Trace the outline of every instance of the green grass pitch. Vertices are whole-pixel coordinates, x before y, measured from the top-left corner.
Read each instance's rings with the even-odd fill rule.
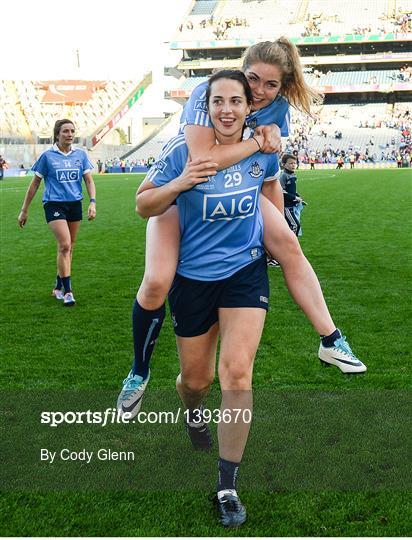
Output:
[[[254,380],[255,391],[306,392],[308,396],[335,391],[357,395],[367,392],[410,392],[411,332],[411,169],[391,170],[298,171],[299,190],[309,204],[302,214],[303,236],[300,243],[318,275],[333,318],[347,336],[355,352],[369,367],[366,375],[356,378],[345,377],[336,369],[323,369],[317,359],[318,336],[288,295],[280,269],[270,269],[271,306],[255,365]],[[145,222],[134,213],[134,195],[142,175],[95,175],[97,190],[97,217],[94,223],[83,221],[75,250],[72,277],[77,306],[66,310],[50,296],[55,274],[55,243],[44,221],[40,192],[33,201],[25,230],[18,229],[17,218],[29,178],[7,178],[0,184],[1,300],[2,351],[0,385],[4,400],[14,391],[56,391],[60,390],[107,391],[115,402],[123,377],[127,374],[132,357],[131,306],[144,269]],[[0,492],[0,529],[3,536],[218,536],[233,535],[233,531],[222,530],[204,491],[183,489],[150,491],[69,489],[48,493],[28,484],[27,490]],[[238,487],[248,511],[248,521],[235,535],[240,536],[407,536],[412,532],[411,492],[404,489],[335,490],[276,489],[276,469],[273,489],[242,489],[242,472]],[[149,390],[171,390],[179,368],[171,321],[168,316],[156,347]],[[246,450],[245,461],[254,459]],[[188,448],[187,461],[194,460]],[[215,448],[212,461],[218,456]],[[1,426],[5,426],[2,411]]]

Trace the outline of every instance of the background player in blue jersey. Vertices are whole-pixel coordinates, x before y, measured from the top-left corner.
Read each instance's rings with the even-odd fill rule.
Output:
[[[193,91],[182,115],[184,134],[192,159],[210,156],[220,170],[254,153],[259,146],[265,152],[279,151],[279,128],[273,123],[280,125],[284,136],[288,131],[289,102],[302,111],[310,113],[311,106],[320,97],[306,85],[297,48],[286,38],[282,37],[274,42],[261,42],[247,49],[243,58],[243,70],[252,89],[252,111],[247,120],[254,128],[254,138],[227,145],[217,145],[213,128],[209,124],[205,102],[205,82]],[[134,362],[130,374],[124,381],[124,390],[133,390],[135,396],[141,398],[150,377],[149,362],[165,316],[165,300],[174,277],[178,258],[180,233],[176,207],[171,207],[162,215],[150,219],[147,224],[145,274],[137,294],[133,309]],[[271,192],[260,202],[265,226],[265,248],[280,263],[289,291],[322,338],[318,354],[324,362],[335,364],[342,371],[355,373],[365,371],[365,366],[356,359],[331,318],[315,273],[301,250],[296,238],[279,224],[283,219],[283,194],[278,182],[273,182]],[[275,203],[280,212],[274,206],[268,199]],[[148,177],[155,171],[152,167]]]
[[[71,265],[73,250],[82,217],[82,179],[84,179],[90,199],[90,203],[88,207],[88,219],[93,220],[96,215],[96,193],[95,186],[91,173],[93,167],[84,150],[72,147],[75,133],[74,123],[67,119],[62,119],[55,123],[53,134],[54,146],[44,152],[32,167],[35,175],[27,190],[18,219],[19,226],[23,228],[27,221],[29,206],[39,187],[41,180],[44,180],[45,187],[43,195],[43,202],[46,220],[56,239],[57,245],[57,278],[52,294],[66,306],[73,306],[75,302],[71,286]]]
[[[169,297],[182,370],[177,379],[177,390],[186,409],[185,422],[192,444],[198,448],[209,448],[211,444],[210,434],[202,412],[202,402],[214,378],[218,338],[220,334],[219,377],[222,394],[221,411],[231,411],[234,417],[218,424],[219,453],[219,472],[217,486],[217,501],[222,525],[237,526],[246,520],[246,512],[236,492],[236,481],[251,422],[252,398],[251,386],[254,358],[259,344],[268,307],[269,287],[263,239],[263,222],[260,210],[260,190],[269,187],[279,171],[277,154],[256,153],[217,173],[216,164],[207,159],[191,161],[187,144],[182,134],[171,140],[155,165],[149,182],[142,183],[137,196],[137,209],[142,218],[162,214],[176,198],[181,232],[181,241],[177,271]],[[252,94],[242,71],[221,71],[210,78],[206,98],[217,141],[222,145],[229,145],[241,140],[246,115],[250,110]],[[235,410],[240,412],[235,421]]]

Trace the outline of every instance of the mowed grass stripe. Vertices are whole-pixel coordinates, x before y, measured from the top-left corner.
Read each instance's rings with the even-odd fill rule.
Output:
[[[144,269],[145,222],[134,213],[134,194],[141,177],[132,175],[115,175],[111,177],[97,176],[98,200],[98,217],[94,223],[83,221],[74,255],[73,284],[78,304],[73,310],[64,309],[50,296],[55,274],[55,243],[44,222],[40,194],[34,199],[26,228],[22,231],[16,225],[16,217],[21,204],[21,196],[8,191],[1,194],[2,220],[2,307],[6,331],[5,384],[20,388],[26,384],[22,372],[30,369],[32,386],[87,388],[90,383],[88,375],[92,369],[102,387],[116,389],[132,358],[130,318],[132,302]],[[408,301],[411,246],[409,204],[411,191],[408,171],[369,171],[337,171],[336,176],[319,179],[320,171],[299,173],[300,190],[309,204],[303,214],[303,249],[316,270],[335,321],[349,337],[354,349],[370,367],[368,376],[352,385],[379,387],[403,387],[402,369],[408,354]],[[270,269],[271,307],[256,364],[255,381],[257,386],[306,387],[348,384],[328,370],[320,370],[316,358],[318,338],[287,292],[280,269]],[[168,387],[179,369],[171,324],[168,317],[156,348],[152,386]],[[26,179],[4,181],[4,187],[29,183]]]
[[[254,387],[277,390],[315,390],[410,389],[410,355],[411,199],[411,170],[356,170],[352,171],[298,171],[299,190],[309,204],[304,211],[302,247],[315,268],[336,323],[345,331],[355,352],[369,367],[365,377],[346,378],[335,369],[322,369],[317,359],[318,337],[289,296],[279,269],[270,269],[271,307],[256,360]],[[113,403],[132,358],[131,326],[130,321],[133,299],[144,270],[145,223],[134,212],[134,193],[142,176],[126,175],[96,176],[98,217],[94,223],[83,221],[74,258],[73,283],[78,306],[66,310],[49,296],[55,275],[55,243],[45,223],[39,192],[32,205],[26,229],[18,230],[16,220],[28,179],[6,179],[0,186],[1,283],[3,342],[1,389],[106,389],[113,392]],[[220,528],[204,493],[79,493],[4,493],[0,505],[0,519],[4,535],[120,535],[133,536],[200,535],[211,536],[233,534]],[[237,536],[404,536],[411,531],[410,493],[394,492],[363,493],[267,493],[247,491],[243,497],[251,518]],[[151,388],[171,388],[179,369],[171,321],[167,318],[155,352]]]

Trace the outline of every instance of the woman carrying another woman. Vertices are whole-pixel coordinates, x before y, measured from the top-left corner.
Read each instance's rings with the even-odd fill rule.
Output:
[[[256,153],[233,165],[230,172],[218,172],[215,163],[206,158],[191,160],[184,135],[174,137],[162,155],[162,168],[157,167],[149,182],[142,184],[137,195],[137,211],[143,218],[162,214],[176,199],[181,231],[180,258],[169,297],[182,370],[177,379],[177,390],[186,409],[185,416],[187,430],[194,446],[205,448],[210,447],[210,435],[201,413],[202,401],[214,378],[218,337],[220,333],[219,377],[222,393],[221,410],[242,410],[241,418],[236,422],[220,422],[218,428],[219,450],[219,471],[217,487],[218,504],[222,524],[226,526],[238,526],[246,520],[246,512],[236,492],[236,477],[247,439],[251,420],[252,400],[251,384],[254,358],[261,336],[268,304],[269,290],[259,192],[272,183],[279,170],[277,154]],[[229,145],[241,141],[246,116],[250,111],[252,95],[243,72],[226,70],[217,73],[210,78],[206,99],[219,145]],[[262,137],[256,141],[264,143]]]
[[[305,84],[297,48],[286,38],[282,37],[274,42],[261,42],[247,49],[243,58],[243,70],[252,91],[251,111],[246,120],[246,128],[241,140],[224,145],[218,144],[206,104],[207,82],[200,84],[193,92],[182,114],[182,128],[192,161],[209,155],[212,162],[216,162],[218,171],[225,170],[228,190],[237,186],[238,178],[231,169],[235,163],[252,155],[259,149],[263,154],[280,150],[279,125],[283,135],[288,135],[289,103],[304,112],[310,114],[311,105],[319,101],[321,97]],[[118,408],[136,415],[140,409],[142,397],[150,377],[149,363],[165,314],[164,302],[174,277],[178,259],[180,232],[176,206],[170,206],[163,214],[149,220],[147,227],[145,273],[134,304],[133,313],[134,360],[131,371],[123,383],[123,388],[118,399]],[[318,356],[326,364],[335,365],[344,373],[360,373],[366,371],[366,366],[354,355],[345,339],[335,325],[328,310],[316,275],[293,234],[283,227],[283,196],[279,181],[274,181],[261,198],[261,207],[264,223],[264,243],[267,251],[281,266],[289,292],[308,318],[321,338]],[[163,156],[175,145],[173,140],[166,145],[160,158],[150,170],[145,181],[150,181],[156,173],[165,167]]]

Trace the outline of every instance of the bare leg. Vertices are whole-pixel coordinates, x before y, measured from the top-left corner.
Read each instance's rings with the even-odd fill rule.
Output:
[[[70,260],[72,266],[72,264],[73,252],[77,237],[78,232],[80,227],[80,221],[75,221],[77,222],[68,222],[68,226],[70,234],[71,241],[70,254]]]
[[[214,378],[216,357],[216,353],[218,332],[218,324],[216,323],[205,334],[191,338],[177,337],[177,343],[181,366],[181,371],[176,380],[176,387],[182,402],[187,409],[196,409],[201,405],[202,401],[207,394]]]
[[[175,275],[177,265],[180,241],[179,216],[178,218],[177,206],[173,206],[162,215],[149,219],[147,226],[146,237],[146,248],[145,271],[144,276],[136,297],[140,305],[147,310],[154,310],[162,306],[168,293]]]
[[[263,329],[266,311],[259,308],[220,308],[219,313],[219,322],[221,334],[221,343],[219,365],[219,378],[222,391],[221,412],[230,411],[228,421],[221,421],[218,426],[219,452],[220,458],[237,463],[241,461],[249,432],[253,408],[252,385],[253,364]]]
[[[58,274],[61,278],[70,276],[71,270],[71,237],[68,222],[64,220],[57,220],[49,222],[49,227],[55,236],[57,244],[57,266]]]
[[[311,265],[304,255],[296,237],[289,228],[283,216],[264,196],[260,200],[264,223],[264,241],[265,247],[272,257],[278,261],[281,266],[288,289],[292,297],[305,314],[319,335],[330,335],[336,328],[328,309],[317,277]]]

